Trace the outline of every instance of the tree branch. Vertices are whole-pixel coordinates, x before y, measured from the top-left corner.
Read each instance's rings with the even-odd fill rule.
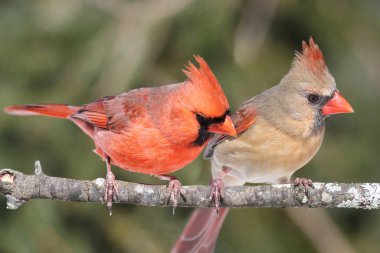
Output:
[[[321,208],[346,208],[379,209],[380,203],[380,183],[314,183],[315,189],[310,189],[307,197],[302,188],[294,188],[293,184],[271,185],[241,186],[225,187],[222,202],[222,207],[268,207],[273,208],[296,207]],[[35,175],[27,175],[15,170],[7,169],[0,170],[0,193],[7,197],[7,209],[16,209],[24,203],[32,199],[46,199],[81,202],[103,202],[104,186],[104,179],[100,178],[91,181],[52,177],[45,175],[42,171],[39,161],[36,161]],[[121,181],[117,181],[118,194],[115,203],[165,207],[173,205],[168,202],[168,191],[166,186],[156,185],[148,185]],[[183,186],[182,193],[187,201],[180,199],[177,206],[185,207],[211,207],[209,200],[210,186]]]

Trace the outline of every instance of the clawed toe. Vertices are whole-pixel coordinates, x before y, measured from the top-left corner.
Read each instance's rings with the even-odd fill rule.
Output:
[[[221,206],[221,202],[224,189],[224,185],[223,181],[219,178],[217,178],[210,181],[211,191],[210,196],[209,198],[211,203],[214,202],[215,204],[215,208],[217,215],[219,215],[219,211]]]
[[[173,216],[175,213],[175,209],[178,205],[178,199],[181,197],[186,203],[186,199],[184,196],[181,191],[182,187],[182,186],[181,182],[177,179],[171,179],[168,185],[168,189],[169,195],[167,199],[167,204],[171,203],[169,202],[173,203]]]
[[[114,174],[110,171],[108,172],[107,172],[105,180],[105,188],[104,199],[109,210],[109,214],[112,215],[112,204],[114,196],[118,197],[117,196],[117,189],[116,182]]]
[[[298,189],[303,190],[306,195],[308,195],[311,187],[313,189],[315,188],[311,179],[301,178],[296,178],[294,182],[294,188],[300,188]],[[302,188],[304,189],[299,189]]]

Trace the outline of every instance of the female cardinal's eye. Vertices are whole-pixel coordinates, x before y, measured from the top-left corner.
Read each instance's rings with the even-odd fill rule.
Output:
[[[314,94],[309,94],[307,97],[308,101],[313,104],[317,103],[320,99],[320,97],[318,95]]]

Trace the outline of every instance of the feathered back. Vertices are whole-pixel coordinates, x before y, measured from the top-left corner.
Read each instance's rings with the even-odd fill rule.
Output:
[[[224,114],[229,107],[228,101],[218,81],[210,68],[206,62],[202,57],[198,56],[194,56],[195,60],[199,63],[199,68],[195,67],[193,63],[189,62],[187,68],[183,71],[189,79],[187,82],[186,89],[188,94],[189,102],[192,106],[195,112],[203,114],[208,117],[217,117]],[[195,93],[198,96],[194,96]]]

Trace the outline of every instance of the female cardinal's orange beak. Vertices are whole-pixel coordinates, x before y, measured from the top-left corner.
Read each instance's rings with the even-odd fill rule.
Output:
[[[355,111],[353,109],[346,99],[342,96],[340,94],[338,91],[336,91],[332,99],[331,99],[324,105],[322,109],[322,113],[325,115],[337,114],[342,113],[351,113]]]
[[[208,128],[208,132],[223,134],[229,135],[235,137],[237,137],[237,134],[233,123],[230,117],[227,115],[224,122],[220,123],[216,123],[209,126]]]

